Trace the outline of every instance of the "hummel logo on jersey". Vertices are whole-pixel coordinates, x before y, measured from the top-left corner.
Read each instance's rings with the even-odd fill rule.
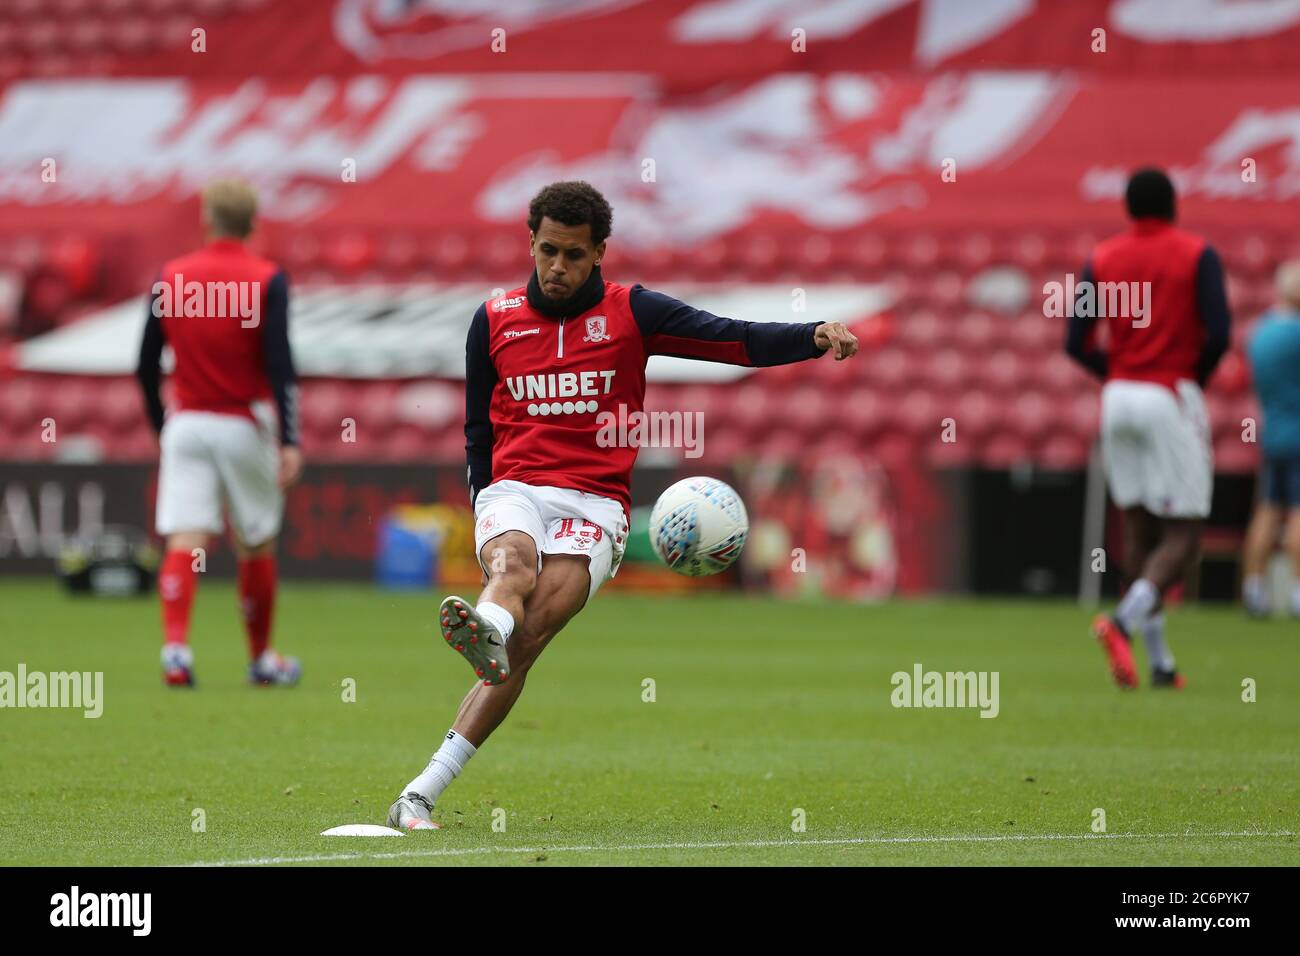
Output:
[[[522,306],[527,298],[523,296],[517,296],[513,297],[505,298],[500,299],[493,303],[493,309],[498,312],[504,311]]]
[[[504,338],[515,338],[540,333],[540,327],[524,330],[510,330],[503,333]]]

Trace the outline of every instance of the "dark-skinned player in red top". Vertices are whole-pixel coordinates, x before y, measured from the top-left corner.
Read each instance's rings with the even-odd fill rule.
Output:
[[[1093,631],[1106,654],[1114,680],[1122,688],[1136,688],[1139,682],[1131,648],[1133,632],[1141,632],[1151,662],[1152,687],[1181,688],[1184,683],[1165,640],[1164,592],[1184,575],[1197,557],[1202,523],[1211,510],[1213,467],[1208,416],[1201,390],[1229,345],[1230,319],[1222,267],[1217,253],[1203,237],[1175,227],[1175,190],[1168,176],[1156,168],[1135,171],[1125,190],[1132,228],[1099,244],[1086,265],[1080,292],[1095,284],[1099,292],[1089,305],[1080,300],[1070,321],[1066,352],[1105,382],[1102,390],[1101,443],[1110,495],[1124,514],[1124,569],[1131,583],[1113,615],[1096,618]],[[1143,307],[1099,315],[1102,286],[1142,290]],[[1106,351],[1098,349],[1095,334],[1102,318],[1110,337]]]
[[[841,323],[753,323],[715,316],[638,285],[627,287],[604,279],[599,268],[612,227],[612,210],[602,195],[586,182],[558,182],[543,188],[530,202],[528,224],[533,271],[528,283],[480,305],[469,328],[466,361],[468,475],[476,522],[476,548],[486,581],[477,604],[452,595],[441,604],[440,622],[443,639],[470,663],[476,678],[440,748],[390,807],[389,824],[402,829],[436,829],[430,813],[439,796],[513,707],[536,658],[617,569],[627,540],[631,474],[637,447],[602,447],[598,440],[598,415],[643,410],[646,361],[656,353],[757,368],[814,359],[830,350],[838,361],[856,354],[858,339]]]

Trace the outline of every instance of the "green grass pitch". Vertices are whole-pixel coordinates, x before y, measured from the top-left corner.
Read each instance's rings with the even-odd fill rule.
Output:
[[[229,584],[201,583],[192,627],[198,690],[164,690],[158,668],[159,617],[156,601],[66,598],[51,581],[0,583],[0,671],[103,671],[105,704],[99,720],[72,710],[0,709],[0,859],[7,864],[315,863],[328,865],[867,864],[1259,865],[1300,863],[1300,627],[1291,622],[1247,622],[1233,608],[1173,610],[1168,635],[1190,684],[1184,692],[1114,689],[1081,610],[1066,603],[967,601],[897,602],[875,607],[730,596],[663,598],[602,595],[559,636],[535,668],[517,709],[440,801],[436,814],[446,829],[390,839],[321,838],[319,831],[348,822],[382,823],[394,793],[422,767],[448,727],[471,674],[435,635],[436,595],[390,594],[359,585],[290,585],[281,589],[276,646],[304,660],[304,684],[289,690],[246,686],[244,641]],[[890,675],[920,662],[929,671],[999,671],[1000,714],[984,720],[972,709],[895,709]],[[1242,702],[1244,678],[1257,681],[1257,701]],[[1105,810],[1106,833],[1092,831],[1095,808]],[[343,701],[347,678],[355,680],[356,702]],[[646,678],[654,679],[654,702],[643,701]],[[796,810],[803,810],[807,829],[795,833]]]

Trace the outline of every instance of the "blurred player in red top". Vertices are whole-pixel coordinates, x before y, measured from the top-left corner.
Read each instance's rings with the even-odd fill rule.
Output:
[[[166,685],[193,686],[194,678],[188,628],[196,581],[210,536],[223,533],[225,516],[232,526],[238,562],[238,592],[250,650],[249,681],[258,684],[294,685],[301,673],[298,661],[280,656],[269,648],[276,584],[275,547],[283,509],[283,490],[298,479],[303,465],[298,445],[297,380],[287,339],[288,281],[277,264],[251,254],[243,244],[255,225],[256,195],[245,183],[229,180],[212,183],[202,194],[203,219],[209,242],[204,248],[165,263],[152,289],[137,371],[152,424],[160,434],[160,462],[155,530],[166,538],[166,552],[159,575],[164,635],[162,661]],[[160,363],[164,345],[170,345],[174,360],[171,406],[165,414],[160,391]]]
[[[1129,231],[1099,243],[1085,268],[1069,327],[1067,352],[1105,382],[1102,392],[1101,438],[1110,495],[1124,514],[1124,569],[1131,582],[1113,617],[1098,616],[1093,630],[1108,656],[1114,680],[1123,688],[1137,687],[1138,679],[1131,649],[1131,634],[1140,630],[1148,650],[1154,687],[1184,686],[1164,637],[1163,592],[1185,575],[1198,553],[1202,521],[1210,513],[1213,473],[1208,417],[1201,389],[1227,348],[1230,322],[1220,257],[1203,238],[1175,227],[1175,194],[1172,182],[1161,170],[1145,169],[1133,174],[1126,188],[1126,204],[1133,223]],[[1103,353],[1095,344],[1098,318],[1105,318],[1110,345]]]
[[[563,182],[544,187],[530,203],[528,222],[532,272],[526,284],[482,304],[472,320],[467,341],[466,367],[468,476],[476,521],[476,546],[486,585],[477,604],[452,596],[443,601],[440,616],[444,640],[468,660],[477,677],[440,749],[390,807],[389,824],[406,829],[435,828],[430,815],[434,802],[513,707],[529,669],[547,644],[616,572],[627,541],[630,478],[638,447],[602,441],[602,422],[643,415],[646,363],[651,354],[670,355],[745,366],[770,366],[816,358],[830,349],[839,360],[855,354],[858,340],[840,323],[753,323],[715,316],[657,292],[604,280],[599,267],[611,229],[613,212],[603,196],[586,182]]]

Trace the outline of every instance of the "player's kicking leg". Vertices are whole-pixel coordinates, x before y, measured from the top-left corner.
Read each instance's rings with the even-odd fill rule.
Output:
[[[536,588],[538,579],[536,546],[531,536],[523,531],[509,531],[485,542],[479,550],[487,581],[477,606],[454,595],[443,600],[439,613],[440,632],[446,643],[465,658],[480,680],[488,686],[506,683],[510,673],[509,653],[506,646],[517,621],[524,619],[526,602]]]
[[[484,660],[458,648],[475,670],[476,682],[463,700],[450,731],[424,771],[403,788],[403,794],[389,809],[389,825],[405,829],[437,828],[429,819],[434,803],[514,706],[523,688],[527,673],[548,643],[585,604],[591,590],[591,572],[587,555],[546,554],[539,575],[533,538],[521,532],[508,532],[485,543],[480,553],[489,581],[477,606],[450,597],[442,606],[451,622],[452,646],[459,642],[464,649],[485,647],[481,658],[498,660],[497,680],[479,675]],[[509,620],[501,620],[497,609],[507,610]],[[501,641],[500,655],[491,640]],[[491,605],[483,615],[484,603]]]

